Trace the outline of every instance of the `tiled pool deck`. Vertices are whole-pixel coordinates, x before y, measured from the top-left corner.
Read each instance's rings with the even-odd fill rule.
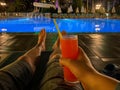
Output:
[[[113,63],[119,66],[120,68],[120,34],[78,34],[79,40],[79,45],[84,49],[94,66],[98,71],[102,70],[108,63]],[[14,53],[23,53],[30,49],[36,44],[37,40],[37,34],[32,34],[27,33],[23,34],[0,34],[0,62],[3,62],[4,59]],[[46,49],[47,51],[51,51],[51,48],[57,37],[57,34],[49,33],[47,35],[46,45]]]

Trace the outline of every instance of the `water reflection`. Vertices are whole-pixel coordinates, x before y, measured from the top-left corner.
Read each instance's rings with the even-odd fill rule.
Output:
[[[12,40],[9,42],[10,39],[14,37],[11,37],[9,34],[5,33],[1,33],[0,38],[0,51],[5,51],[9,49],[9,45],[10,45],[15,41],[13,40]]]
[[[59,26],[61,30],[64,29],[68,31],[69,32],[82,32],[89,33],[104,32],[120,32],[120,26],[119,28],[120,22],[120,20],[113,20],[99,19],[77,19],[63,20],[65,19],[61,20],[62,19],[58,20],[58,21],[60,25],[61,26]]]
[[[100,29],[100,25],[96,24],[95,27],[95,31],[98,32],[99,32],[101,28]]]

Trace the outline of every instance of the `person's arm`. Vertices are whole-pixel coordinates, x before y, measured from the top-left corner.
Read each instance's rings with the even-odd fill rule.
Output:
[[[32,78],[33,74],[33,72],[29,64],[24,60],[18,60],[13,63],[1,69],[0,70],[0,89],[3,90],[23,90],[23,88],[25,88],[28,84]]]
[[[105,75],[98,73],[100,72],[94,71],[91,73],[91,72],[85,74],[87,74],[86,77],[80,78],[80,79],[83,84],[83,85],[86,89],[87,90],[115,90],[117,86],[117,84],[120,82],[112,78]]]
[[[85,90],[115,90],[116,87],[119,82],[119,81],[116,80],[107,76],[101,74],[94,69],[89,59],[82,49],[80,47],[79,50],[79,55],[77,60],[72,60],[64,58],[61,58],[60,61],[61,64],[67,66],[78,79],[82,84]]]

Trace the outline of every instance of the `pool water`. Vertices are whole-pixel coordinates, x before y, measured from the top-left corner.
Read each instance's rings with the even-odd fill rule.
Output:
[[[64,30],[65,30],[70,33],[119,33],[120,31],[120,20],[118,19],[101,19],[94,18],[90,19],[56,19],[58,25],[61,31]],[[38,32],[42,29],[45,28],[47,32],[52,32],[56,33],[57,31],[53,22],[53,19],[49,18],[45,18],[41,17],[43,18],[16,18],[6,19],[0,20],[0,32],[15,33],[25,33],[34,32]]]

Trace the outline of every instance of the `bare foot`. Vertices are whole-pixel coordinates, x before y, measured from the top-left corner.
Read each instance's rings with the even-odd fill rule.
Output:
[[[60,37],[58,37],[52,48],[53,50],[60,46]],[[66,31],[63,30],[61,33],[63,36],[67,34]]]
[[[46,37],[46,33],[45,29],[42,29],[39,34],[38,37],[38,39],[37,46],[41,47],[42,51],[45,51],[45,43]]]
[[[28,51],[23,55],[20,57],[19,56],[19,60],[25,60],[31,67],[31,68],[33,71],[34,72],[36,68],[36,62],[38,62],[38,58],[37,60],[38,56],[42,55],[41,54],[41,51],[44,50],[45,50],[45,45],[46,33],[45,29],[42,29],[39,34],[38,36],[38,40],[37,45]]]
[[[50,56],[50,60],[54,60],[54,58],[59,57],[61,56],[60,47],[59,49],[60,45],[60,37],[58,35],[58,37],[52,48],[54,51],[53,52]],[[67,34],[66,31],[63,31],[61,32],[62,36],[63,36]]]

